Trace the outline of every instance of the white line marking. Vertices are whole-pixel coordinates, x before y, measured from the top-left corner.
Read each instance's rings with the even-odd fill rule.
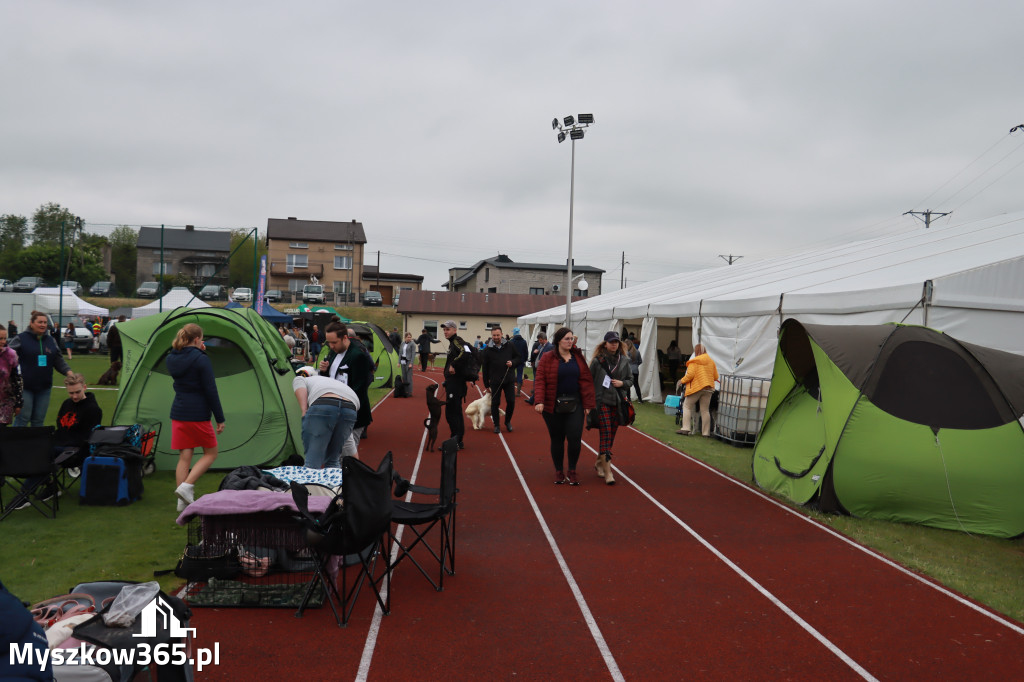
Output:
[[[869,548],[864,546],[819,522],[743,482],[737,480],[701,461],[676,449],[653,437],[630,426],[629,429],[672,452],[684,457],[747,492],[756,495],[801,520],[810,524],[814,527],[831,535],[856,549],[931,588],[1019,634],[1024,635],[1024,629],[1016,624],[1007,620],[999,614],[990,611],[953,592],[941,585],[928,580]]]

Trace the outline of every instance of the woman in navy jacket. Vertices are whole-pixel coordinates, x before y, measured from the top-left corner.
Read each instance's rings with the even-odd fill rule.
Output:
[[[23,382],[23,403],[21,412],[15,417],[13,425],[17,427],[32,426],[43,426],[49,403],[53,380],[54,369],[67,377],[74,372],[64,360],[57,342],[47,331],[47,314],[37,311],[32,311],[28,330],[19,334],[13,339],[9,340],[9,347],[17,353]]]
[[[176,491],[179,512],[194,501],[194,483],[210,468],[217,456],[217,435],[224,430],[225,420],[216,386],[212,363],[206,354],[202,327],[190,322],[179,330],[165,361],[168,371],[174,380],[175,396],[171,407],[172,435],[171,448],[179,451],[179,459],[176,469]],[[196,464],[191,466],[195,447],[203,448],[203,454]],[[210,421],[211,413],[217,423],[215,432]]]

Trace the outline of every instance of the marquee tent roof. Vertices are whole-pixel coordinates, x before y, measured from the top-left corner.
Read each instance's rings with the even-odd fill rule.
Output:
[[[132,313],[132,319],[157,314],[162,310],[166,312],[178,307],[199,308],[206,308],[210,306],[187,290],[176,290],[172,289],[160,299],[158,299],[142,307],[133,308]]]
[[[61,308],[65,315],[92,316],[109,316],[109,310],[89,303],[80,298],[69,289],[62,287],[55,287],[51,288],[37,288],[32,292],[36,297],[36,304],[42,312],[57,313]],[[61,306],[61,298],[63,298],[63,303]]]

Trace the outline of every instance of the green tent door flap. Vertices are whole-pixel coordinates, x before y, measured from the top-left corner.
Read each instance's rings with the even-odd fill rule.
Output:
[[[185,323],[194,322],[203,327],[207,352],[213,366],[219,395],[225,415],[225,429],[218,437],[218,457],[214,466],[219,469],[230,469],[244,465],[268,465],[292,454],[301,454],[301,414],[291,389],[292,375],[288,348],[274,328],[251,309],[180,309],[119,325],[125,350],[125,363],[122,369],[120,397],[114,413],[113,423],[161,424],[161,437],[157,446],[156,463],[159,469],[174,469],[179,455],[171,449],[170,407],[174,397],[173,381],[167,372],[164,361],[176,333]]]
[[[843,326],[807,325],[787,319],[782,326],[766,414],[753,453],[753,475],[757,485],[799,503],[860,516],[1012,538],[1024,533],[1024,431],[1021,420],[1024,407],[1024,357],[964,343],[931,329],[906,325]]]

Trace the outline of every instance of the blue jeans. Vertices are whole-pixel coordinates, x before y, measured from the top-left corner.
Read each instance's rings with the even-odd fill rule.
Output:
[[[356,409],[349,403],[340,404],[324,403],[310,405],[302,421],[302,438],[305,454],[305,466],[309,468],[339,468],[342,448],[351,433],[357,417]]]
[[[35,391],[23,390],[23,406],[21,411],[14,419],[13,426],[18,427],[31,426],[35,427],[39,426],[43,426],[48,408],[51,391],[51,387],[40,391]]]

